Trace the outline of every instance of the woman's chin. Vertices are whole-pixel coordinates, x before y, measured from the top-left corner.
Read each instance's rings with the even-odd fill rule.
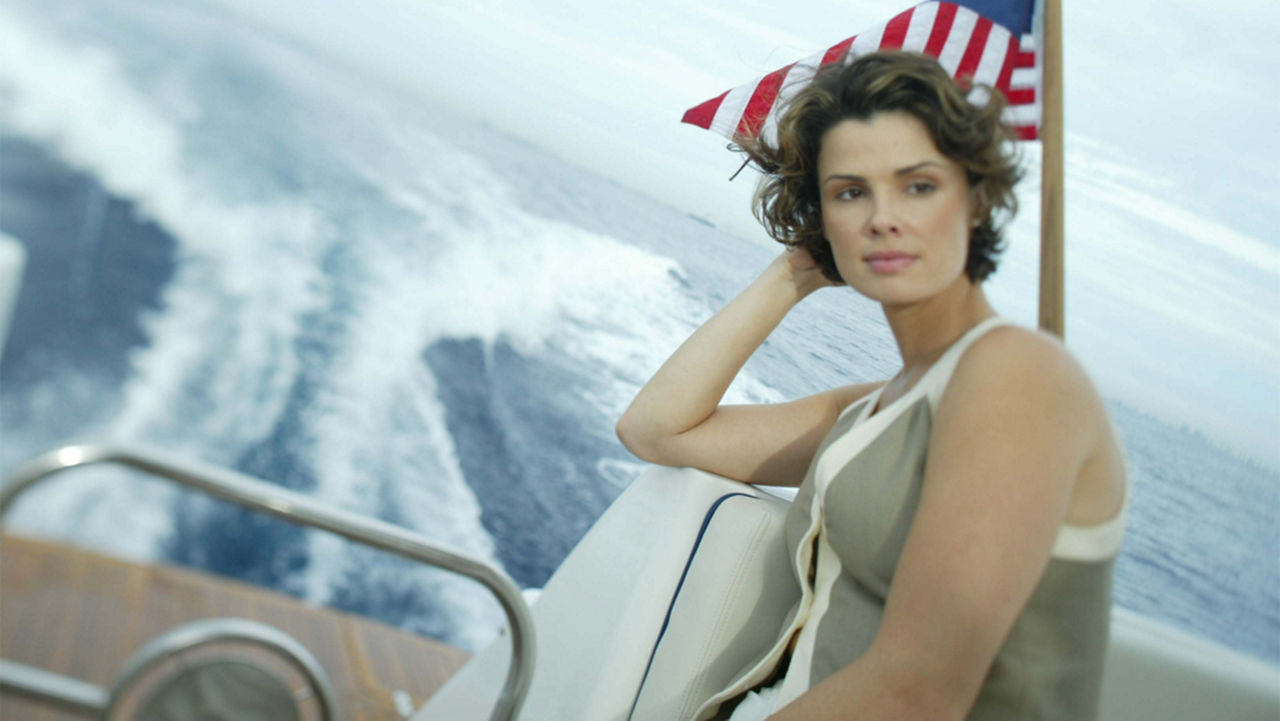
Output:
[[[870,271],[856,274],[850,284],[859,294],[882,305],[887,311],[916,305],[943,296],[948,296],[958,302],[966,295],[966,288],[972,285],[963,274],[963,269],[958,270],[954,278],[948,275],[946,279],[915,273],[910,268],[905,271],[894,273],[877,273]]]
[[[887,277],[877,277],[866,279],[860,279],[852,286],[859,294],[888,308],[912,305],[928,298],[937,293],[930,293],[903,278]]]

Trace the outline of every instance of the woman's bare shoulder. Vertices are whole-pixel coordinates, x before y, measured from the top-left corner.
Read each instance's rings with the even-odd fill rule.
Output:
[[[959,383],[976,382],[994,386],[1015,385],[1014,390],[1060,391],[1075,396],[1082,394],[1096,397],[1097,391],[1082,364],[1058,337],[1046,332],[1015,325],[1005,325],[993,329],[977,340],[958,362],[956,373]]]
[[[976,341],[960,359],[942,397],[939,413],[940,424],[952,419],[967,425],[975,423],[1008,427],[1017,437],[1006,440],[1032,442],[1043,440],[1076,445],[1076,452],[1087,456],[1106,443],[1111,431],[1104,404],[1083,366],[1057,337],[1043,332],[1011,325],[995,328]],[[1071,429],[1071,434],[1063,434],[1063,429]]]
[[[1068,512],[1068,522],[1087,524],[1110,517],[1119,504],[1125,483],[1123,453],[1100,394],[1082,364],[1055,335],[1016,326],[1002,326],[979,338],[960,361],[946,393],[955,392],[952,401],[972,406],[965,411],[945,415],[963,424],[989,423],[1006,429],[1002,442],[1043,449],[1066,463],[1066,480],[1073,486]]]

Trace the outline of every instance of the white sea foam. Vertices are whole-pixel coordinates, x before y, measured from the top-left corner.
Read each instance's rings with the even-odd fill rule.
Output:
[[[331,322],[341,337],[337,355],[316,380],[316,398],[302,417],[304,446],[290,449],[308,458],[318,497],[341,507],[372,514],[394,506],[399,520],[462,552],[493,560],[493,542],[480,526],[478,502],[467,486],[423,352],[441,338],[502,339],[523,353],[559,352],[597,373],[593,402],[606,414],[617,415],[643,378],[709,312],[685,293],[674,262],[609,238],[527,213],[514,204],[505,179],[410,121],[380,110],[375,92],[365,110],[382,121],[373,134],[341,110],[353,91],[347,80],[302,80],[310,68],[296,55],[274,47],[259,59],[331,110],[332,120],[317,127],[336,160],[392,204],[391,211],[343,207],[341,198],[317,194],[243,199],[190,141],[202,98],[185,94],[180,112],[171,112],[103,47],[72,48],[16,16],[0,14],[0,76],[6,124],[100,178],[111,192],[126,198],[177,237],[179,262],[159,311],[144,320],[149,346],[135,354],[119,412],[105,421],[105,433],[118,440],[163,443],[167,450],[229,464],[280,424],[303,367],[296,347],[311,321],[341,292],[345,309]],[[174,495],[151,484],[139,485],[114,475],[89,484],[97,510],[113,507],[149,518],[126,542],[132,555],[146,555],[172,529],[165,512]],[[476,587],[424,577],[449,610],[453,641],[475,649],[499,626],[495,609]],[[322,602],[362,560],[325,535],[312,534],[305,586],[309,597]],[[95,516],[81,492],[70,486],[35,525],[54,528]],[[732,399],[772,400],[777,394],[747,375],[734,387]],[[95,119],[110,107],[124,123],[106,134]],[[350,246],[338,275],[326,275],[325,258]],[[395,222],[341,216],[347,214],[401,212]],[[90,522],[81,529],[85,539],[99,542]],[[355,236],[336,237],[339,223]]]
[[[144,320],[149,345],[135,354],[120,411],[102,431],[118,441],[163,443],[167,450],[227,464],[278,425],[301,368],[296,344],[308,318],[327,302],[322,256],[337,242],[321,214],[304,200],[268,199],[255,203],[225,199],[225,190],[194,171],[209,159],[192,153],[184,124],[165,114],[103,48],[70,48],[16,16],[0,10],[0,89],[4,98],[4,122],[18,132],[55,150],[66,162],[94,173],[111,192],[130,200],[178,239],[178,264],[159,311]],[[396,399],[387,384],[329,386],[332,413],[313,418],[314,461],[321,499],[358,511],[376,512],[363,484],[383,470],[431,480],[432,484],[402,489],[405,515],[421,517],[421,527],[439,542],[492,560],[492,543],[478,521],[478,505],[455,466],[429,379],[410,378],[411,399]],[[165,520],[174,495],[149,483],[128,482],[112,474],[94,482],[61,485],[42,505],[62,512],[38,514],[30,523],[137,556],[151,554],[171,527]],[[350,435],[351,422],[378,429],[391,402],[402,401],[425,418],[421,424],[432,460],[426,470],[417,466],[423,455],[404,448],[400,456],[383,447],[375,460]],[[484,595],[468,584],[445,583],[441,590],[454,617],[458,642],[474,648],[499,626],[495,610],[475,601]],[[316,534],[307,584],[313,598],[321,601],[344,570],[347,555]],[[115,525],[122,514],[102,512],[113,507],[141,520],[126,534],[112,534],[93,518]],[[395,372],[422,373],[420,358],[410,353]],[[389,345],[355,339],[375,355]]]
[[[127,389],[124,415],[114,424],[114,432],[122,438],[138,438],[158,419],[170,419],[175,400],[187,391],[192,369],[202,366],[206,394],[221,397],[249,392],[260,404],[261,414],[247,419],[231,408],[224,417],[202,419],[211,448],[235,447],[273,425],[295,367],[286,349],[296,335],[299,316],[316,307],[320,277],[307,257],[316,245],[318,218],[304,203],[279,203],[250,206],[221,202],[216,191],[191,179],[180,127],[134,87],[103,48],[68,48],[28,26],[17,17],[0,12],[0,80],[7,91],[5,120],[20,133],[49,144],[70,164],[92,171],[111,192],[134,201],[139,209],[172,232],[181,241],[177,276],[164,295],[165,312],[147,319],[152,348],[135,359],[137,372]],[[209,363],[210,358],[223,358],[225,363]],[[252,359],[248,365],[237,364],[238,359]]]
[[[424,130],[384,117],[375,136],[384,150],[351,146],[343,153],[348,165],[421,222],[417,251],[404,248],[370,258],[376,287],[414,289],[405,303],[428,309],[416,328],[428,323],[433,337],[479,338],[489,344],[500,338],[531,355],[551,347],[582,362],[582,367],[605,369],[609,375],[651,372],[711,311],[682,286],[683,271],[673,260],[563,222],[536,216],[520,208],[506,178]],[[608,396],[597,399],[608,414],[619,414],[644,378],[631,377]],[[732,398],[775,399],[776,394],[748,374],[735,386]],[[410,344],[422,348],[430,339]]]

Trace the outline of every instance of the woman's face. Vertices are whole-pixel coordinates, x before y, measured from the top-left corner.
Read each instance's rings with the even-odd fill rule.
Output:
[[[859,292],[887,306],[903,306],[929,299],[970,280],[964,273],[973,216],[971,192],[962,166],[939,153],[924,125],[914,116],[900,112],[883,112],[866,121],[844,120],[826,132],[818,157],[818,175],[824,230],[843,280]]]

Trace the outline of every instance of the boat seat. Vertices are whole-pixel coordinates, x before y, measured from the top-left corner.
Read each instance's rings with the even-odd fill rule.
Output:
[[[691,469],[652,468],[643,473],[599,519],[548,582],[531,609],[539,642],[532,685],[518,718],[524,721],[617,721],[634,720],[669,721],[689,716],[702,701],[729,684],[731,675],[768,649],[798,594],[795,583],[765,583],[766,579],[788,578],[790,570],[779,536],[787,503],[756,488]],[[451,721],[488,718],[509,662],[509,643],[502,637],[458,673],[412,717],[414,721]]]
[[[641,475],[602,516],[554,574],[531,610],[539,641],[534,676],[519,721],[684,721],[706,698],[728,685],[730,675],[767,650],[797,594],[781,537],[786,502],[753,487],[694,470],[653,467]],[[1098,721],[1129,721],[1142,718],[1183,721],[1211,718],[1270,721],[1280,718],[1280,669],[1125,610],[1115,608]],[[412,717],[412,721],[452,721],[488,718],[509,663],[509,643],[502,637],[474,658]]]

